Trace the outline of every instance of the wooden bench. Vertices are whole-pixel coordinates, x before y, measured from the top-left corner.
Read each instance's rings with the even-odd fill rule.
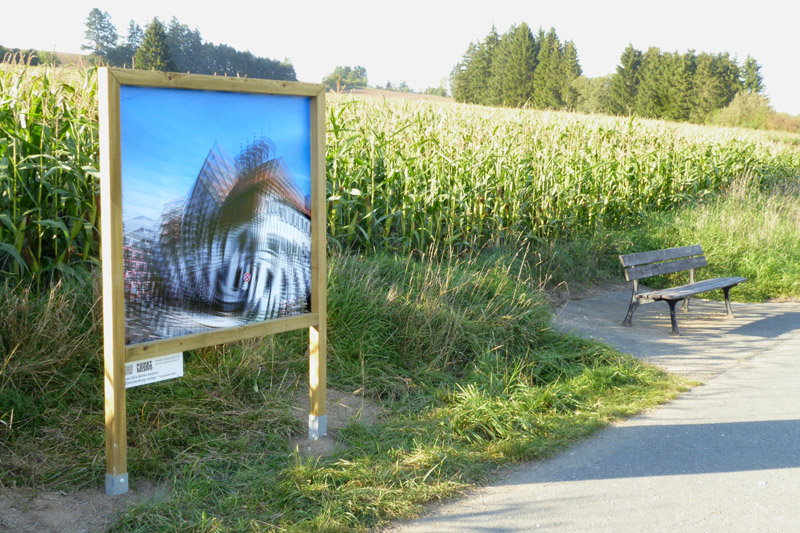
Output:
[[[632,297],[627,315],[621,325],[631,326],[632,315],[638,306],[655,301],[666,301],[669,306],[673,334],[680,335],[675,314],[675,305],[680,301],[684,302],[683,309],[687,311],[690,298],[695,295],[719,289],[723,289],[726,308],[728,317],[733,318],[729,295],[730,288],[747,280],[742,277],[717,278],[695,281],[694,270],[708,265],[700,244],[682,247],[623,255],[619,256],[627,281],[633,281]],[[690,283],[682,286],[639,293],[639,279],[684,271],[689,270]]]

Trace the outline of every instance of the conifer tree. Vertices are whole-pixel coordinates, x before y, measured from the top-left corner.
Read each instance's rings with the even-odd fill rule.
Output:
[[[695,122],[706,122],[713,112],[726,107],[741,88],[739,77],[739,68],[728,54],[714,54],[702,53],[697,58],[697,66],[694,79],[692,95],[692,111],[689,119]]]
[[[135,55],[135,68],[147,70],[174,71],[175,66],[171,57],[169,48],[167,42],[167,34],[163,24],[155,17],[146,28],[143,40]]]
[[[179,22],[176,17],[173,17],[167,30],[167,44],[176,70],[183,72],[198,72],[202,70],[202,65],[205,60],[203,56],[203,45],[201,36],[197,28],[193,31],[186,25]]]
[[[457,101],[470,103],[491,104],[490,87],[492,72],[492,64],[496,47],[500,39],[494,26],[483,42],[471,43],[461,62],[455,67],[451,76],[454,97]]]
[[[473,63],[481,45],[480,43],[471,42],[461,61],[455,66],[451,74],[451,85],[454,99],[459,102],[472,103],[478,103],[479,96],[476,94],[475,87],[477,81],[473,79]]]
[[[643,54],[640,72],[640,77],[633,111],[642,116],[656,118],[662,117],[664,113],[666,96],[668,89],[665,85],[667,78],[664,74],[666,69],[660,49],[655,47],[651,47]]]
[[[537,65],[533,83],[533,97],[536,107],[544,109],[557,109],[563,107],[564,103],[562,96],[563,81],[561,56],[562,52],[560,43],[554,28],[545,35],[540,29],[540,45],[537,57]]]
[[[82,44],[81,49],[90,51],[95,56],[107,62],[111,60],[115,49],[116,49],[119,36],[108,12],[104,12],[97,8],[93,8],[88,15],[85,24],[86,26],[85,37],[87,44]]]
[[[693,50],[689,50],[685,55],[677,52],[663,55],[663,65],[665,70],[662,83],[667,84],[662,107],[661,117],[677,121],[688,120],[690,113],[690,105],[695,67],[695,54]]]
[[[144,33],[141,27],[132,19],[129,24],[128,32],[126,40],[126,44],[131,47],[135,51],[141,45],[144,38]]]
[[[761,94],[765,89],[762,76],[760,72],[761,67],[754,58],[748,55],[743,66],[742,73],[743,89],[752,93]]]
[[[529,27],[526,23],[511,27],[508,32],[503,35],[493,55],[492,70],[492,80],[490,85],[491,103],[515,107],[524,105],[531,99],[533,91],[533,80],[538,46]]]
[[[641,74],[640,72],[643,56],[642,52],[636,49],[630,44],[625,49],[620,59],[620,63],[616,69],[616,73],[611,76],[610,87],[609,110],[613,113],[619,115],[627,115],[633,112]]]
[[[112,54],[112,59],[108,62],[115,66],[131,67],[134,61],[135,52],[141,44],[144,37],[143,29],[132,19],[129,24],[127,36],[124,43],[116,48]]]
[[[578,59],[577,52],[574,42],[570,40],[566,42],[563,48],[563,53],[561,63],[562,79],[563,87],[561,92],[563,101],[567,109],[574,110],[577,106],[579,94],[575,84],[576,80],[581,76],[582,72]]]

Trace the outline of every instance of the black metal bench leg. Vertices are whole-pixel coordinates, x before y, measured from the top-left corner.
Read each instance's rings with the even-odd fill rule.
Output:
[[[723,288],[725,304],[728,318],[734,318],[734,316],[732,312],[732,309],[729,296],[729,292],[731,287],[726,287],[724,288]]]
[[[638,280],[633,280],[632,293],[631,300],[627,314],[625,318],[622,323],[623,326],[631,326],[632,315],[638,306],[640,305],[638,297]]]
[[[636,309],[640,304],[632,298],[627,314],[625,318],[622,323],[623,326],[631,326],[632,315]]]
[[[689,302],[691,298],[690,297],[686,297],[688,298],[684,299],[682,307],[681,306],[682,311],[687,312],[688,312],[689,308]]]
[[[672,328],[671,334],[676,335],[680,335],[680,330],[679,332],[675,311],[675,305],[681,300],[666,300],[669,306],[670,310],[670,316]]]

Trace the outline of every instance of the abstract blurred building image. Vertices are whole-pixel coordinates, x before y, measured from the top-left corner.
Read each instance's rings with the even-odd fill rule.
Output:
[[[282,159],[275,156],[275,146],[269,139],[261,138],[251,143],[232,159],[216,143],[209,151],[193,185],[184,198],[164,204],[159,221],[124,221],[124,258],[127,344],[200,332],[213,328],[230,327],[308,312],[311,292],[311,257],[310,198],[302,195]]]

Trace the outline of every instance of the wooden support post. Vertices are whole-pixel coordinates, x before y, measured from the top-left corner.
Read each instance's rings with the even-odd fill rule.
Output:
[[[101,243],[103,307],[106,451],[106,470],[105,483],[107,495],[119,495],[128,492],[126,421],[124,310],[124,295],[122,205],[120,180],[111,178],[120,174],[121,157],[120,153],[119,94],[119,83],[107,69],[101,68],[98,72],[100,113],[101,179]]]
[[[309,438],[316,439],[327,435],[326,392],[327,327],[326,301],[327,297],[326,234],[326,169],[325,146],[325,111],[324,88],[318,95],[310,99],[311,141],[311,210],[312,214],[311,227],[311,281],[312,285],[311,304],[311,312],[318,316],[318,325],[310,327],[309,338],[309,381],[310,395]]]

